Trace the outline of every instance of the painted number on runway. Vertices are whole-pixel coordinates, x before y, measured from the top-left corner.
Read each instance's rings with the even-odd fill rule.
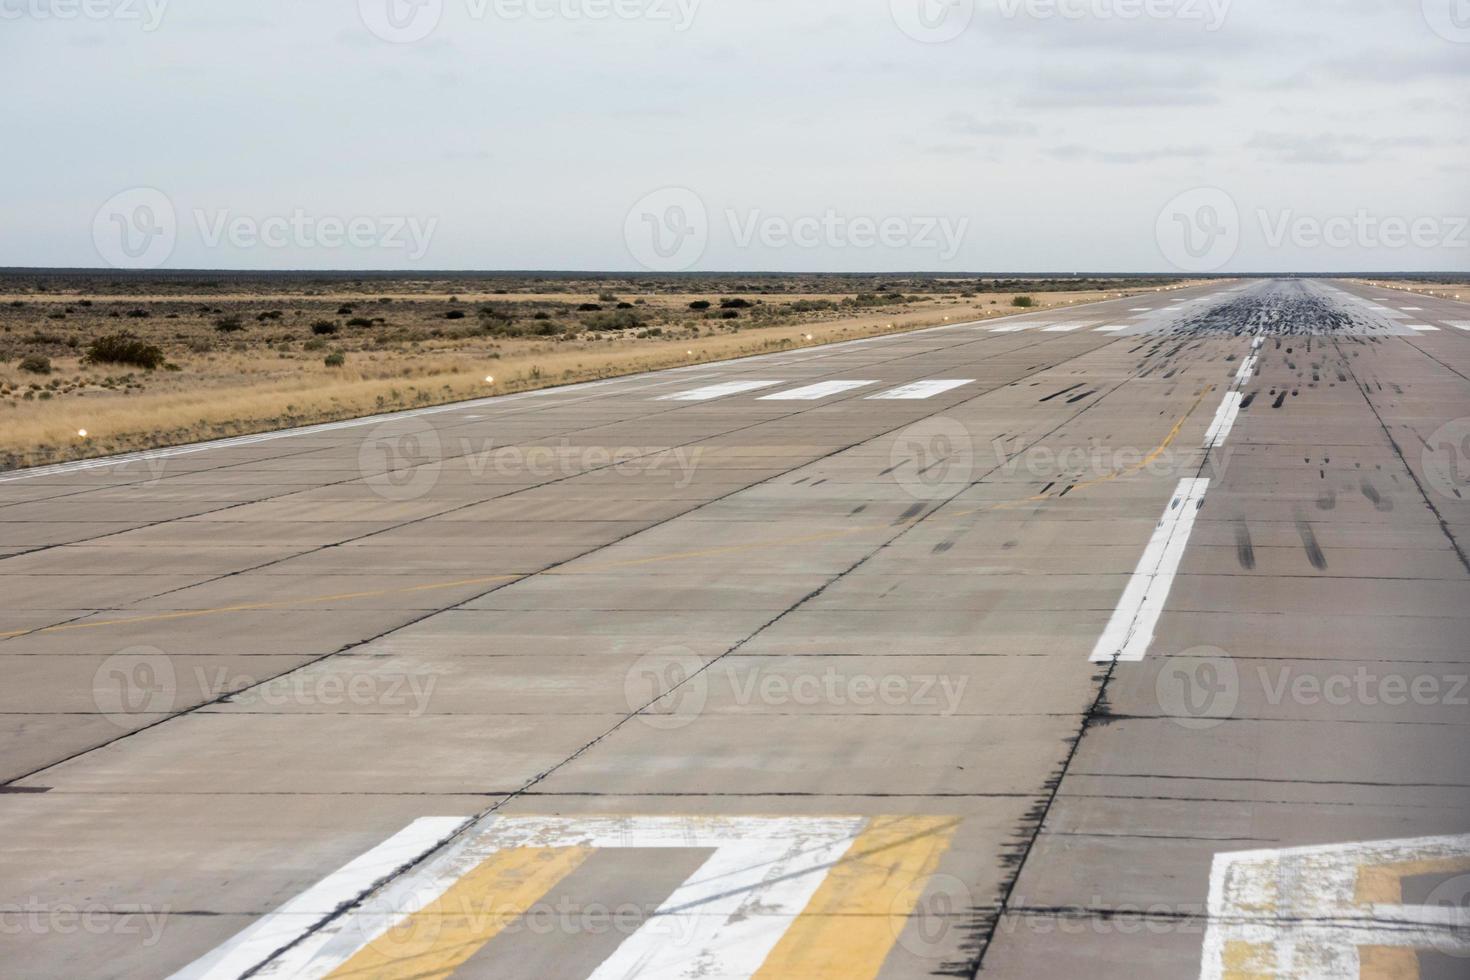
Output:
[[[364,855],[171,979],[221,980],[243,976],[305,978],[375,977],[384,980],[450,977],[499,934],[536,910],[554,889],[598,851],[621,849],[707,851],[701,864],[588,975],[595,980],[700,976],[727,978],[832,976],[872,979],[899,941],[959,822],[954,817],[550,817],[498,816],[471,828],[451,845],[376,890],[363,882],[365,870],[382,867],[390,859],[404,865],[403,839],[441,840],[446,820],[420,821],[385,845]]]
[[[1201,980],[1241,980],[1264,977],[1292,980],[1387,980],[1418,977],[1419,951],[1460,959],[1470,955],[1470,835],[1462,835],[1219,854],[1213,862]],[[1413,881],[1418,896],[1410,901],[1408,885]]]

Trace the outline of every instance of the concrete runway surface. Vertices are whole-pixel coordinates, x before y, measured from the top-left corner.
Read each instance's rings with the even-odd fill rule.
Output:
[[[0,474],[0,727],[0,972],[7,977],[834,977],[1462,977],[1470,975],[1470,305],[1338,281],[1246,280],[114,460]]]

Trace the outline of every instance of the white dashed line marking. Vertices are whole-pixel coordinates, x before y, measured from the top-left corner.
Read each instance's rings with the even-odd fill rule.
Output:
[[[872,380],[838,380],[818,383],[799,388],[760,397],[756,400],[785,401],[789,400],[804,401],[818,400],[849,391],[880,383]]]
[[[955,379],[953,380],[932,380],[916,382],[898,387],[876,395],[870,396],[868,400],[923,400],[962,386],[974,383],[974,379]]]

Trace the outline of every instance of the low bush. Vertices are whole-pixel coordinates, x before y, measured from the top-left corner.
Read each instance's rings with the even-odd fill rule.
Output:
[[[325,366],[331,368],[345,366],[346,355],[337,351],[326,356],[324,360]]]
[[[326,336],[335,335],[339,330],[339,326],[335,321],[319,320],[313,323],[311,327],[313,334],[319,336]]]
[[[42,354],[29,354],[22,358],[18,366],[21,371],[42,375],[50,374],[52,368],[50,359]]]
[[[162,349],[128,333],[122,332],[101,337],[91,343],[87,349],[86,359],[90,362],[129,365],[151,370],[163,364],[165,359]]]
[[[1034,299],[1030,296],[1021,295],[1013,298],[1010,304],[1014,307],[1029,308],[1034,306]]]
[[[231,333],[240,331],[244,329],[244,324],[242,320],[239,316],[227,316],[217,319],[214,323],[214,327],[218,332],[225,333]]]

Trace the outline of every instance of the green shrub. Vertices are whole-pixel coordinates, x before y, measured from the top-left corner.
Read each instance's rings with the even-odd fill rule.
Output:
[[[601,331],[618,331],[637,328],[642,326],[643,322],[637,314],[627,311],[618,311],[609,313],[601,313],[588,317],[585,323],[587,329]]]
[[[311,327],[313,334],[320,336],[329,336],[338,333],[340,327],[335,321],[319,320],[313,323]]]
[[[363,328],[370,327],[374,324],[371,319],[363,317],[353,317],[347,321],[347,325],[351,327],[358,327]]]
[[[88,348],[86,359],[91,362],[129,365],[151,370],[163,365],[165,358],[161,348],[148,343],[129,333],[124,332],[101,337],[91,343]]]
[[[335,352],[326,356],[323,363],[330,368],[341,367],[345,365],[346,358],[344,353],[339,352]]]
[[[1012,307],[1029,308],[1034,306],[1034,299],[1030,296],[1023,295],[1014,297],[1011,302]]]
[[[52,368],[50,359],[42,354],[29,354],[22,358],[18,366],[21,371],[42,375],[50,374]]]
[[[452,310],[445,313],[445,319],[455,320],[464,319],[466,315],[463,310]]]

